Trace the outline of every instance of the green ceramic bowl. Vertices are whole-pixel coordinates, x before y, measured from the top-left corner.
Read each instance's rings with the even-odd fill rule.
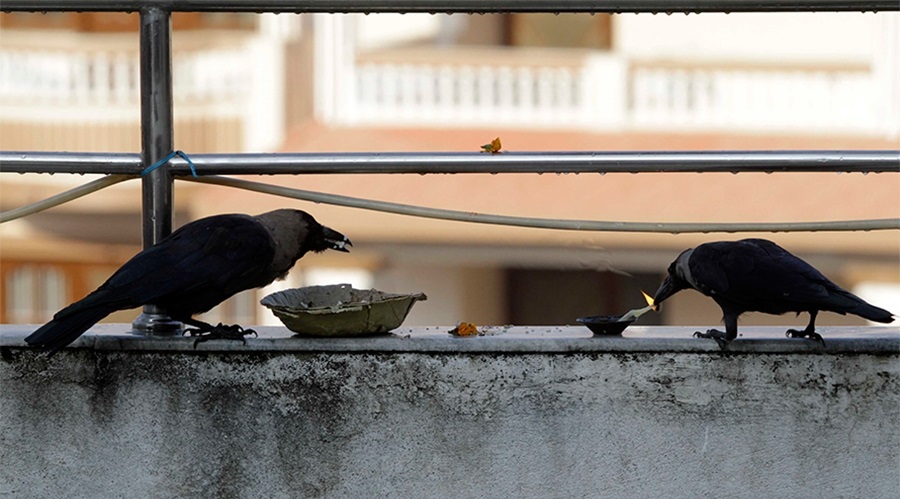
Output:
[[[268,295],[259,302],[268,308],[292,331],[301,335],[322,336],[360,336],[386,333],[400,326],[416,301],[428,299],[423,293],[409,294],[400,294],[388,293],[376,290],[357,290],[347,283],[338,285],[312,286],[285,290]]]

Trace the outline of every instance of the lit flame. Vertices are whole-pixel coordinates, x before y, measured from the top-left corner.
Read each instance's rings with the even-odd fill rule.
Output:
[[[654,304],[654,298],[649,295],[642,290],[641,291],[641,292],[646,302],[647,302],[651,309],[655,311],[658,310],[658,306]]]

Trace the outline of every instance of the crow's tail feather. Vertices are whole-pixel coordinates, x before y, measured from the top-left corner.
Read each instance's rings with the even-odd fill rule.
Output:
[[[886,323],[891,323],[894,319],[894,315],[889,311],[873,305],[845,290],[841,289],[837,292],[831,294],[833,311],[840,313],[850,313],[875,322]]]
[[[103,306],[96,306],[87,308],[82,308],[70,313],[59,313],[50,321],[24,339],[30,345],[46,349],[49,357],[74,341],[92,326],[117,309],[115,307]]]
[[[869,320],[882,323],[890,323],[894,321],[894,317],[892,313],[888,311],[865,302],[862,302],[852,313]]]

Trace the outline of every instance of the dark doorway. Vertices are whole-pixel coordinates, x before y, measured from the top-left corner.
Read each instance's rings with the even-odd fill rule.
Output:
[[[575,319],[581,316],[622,314],[633,308],[639,308],[646,305],[640,293],[641,289],[652,295],[661,280],[661,276],[654,274],[635,274],[630,276],[604,271],[549,269],[507,269],[508,318],[512,325],[553,325],[576,324]],[[641,324],[646,325],[660,324],[660,315],[648,314],[641,318]]]

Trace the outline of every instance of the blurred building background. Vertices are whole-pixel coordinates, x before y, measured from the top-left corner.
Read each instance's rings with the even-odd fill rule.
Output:
[[[897,13],[638,15],[279,15],[176,13],[173,17],[175,145],[189,154],[215,152],[475,151],[498,135],[506,150],[612,150],[897,149],[900,145],[900,17]],[[259,212],[286,206],[304,209],[353,239],[353,253],[305,257],[287,279],[265,291],[244,293],[210,313],[208,320],[271,324],[274,318],[256,304],[268,290],[310,284],[344,282],[396,292],[425,292],[430,298],[414,308],[407,325],[496,324],[572,324],[578,316],[621,312],[644,304],[638,290],[654,291],[670,261],[683,249],[705,241],[755,236],[771,238],[815,265],[840,284],[893,311],[900,311],[900,237],[897,232],[682,235],[566,232],[442,222],[294,201],[220,187],[179,182],[176,188],[176,224],[220,212]],[[345,195],[468,211],[554,218],[665,222],[749,222],[891,218],[900,216],[900,179],[897,174],[669,174],[627,175],[381,175],[262,177],[263,181]],[[9,150],[139,152],[138,14],[0,14],[0,149]],[[57,309],[89,292],[140,248],[140,183],[128,182],[54,209],[0,226],[0,322],[45,322]],[[0,175],[0,209],[10,209],[86,181],[85,176]],[[717,306],[697,293],[681,293],[661,313],[644,316],[642,323],[710,325],[720,320]],[[750,314],[743,324],[798,324],[806,320]],[[820,324],[860,324],[861,319],[822,314]],[[128,323],[137,312],[122,312],[108,320]]]

